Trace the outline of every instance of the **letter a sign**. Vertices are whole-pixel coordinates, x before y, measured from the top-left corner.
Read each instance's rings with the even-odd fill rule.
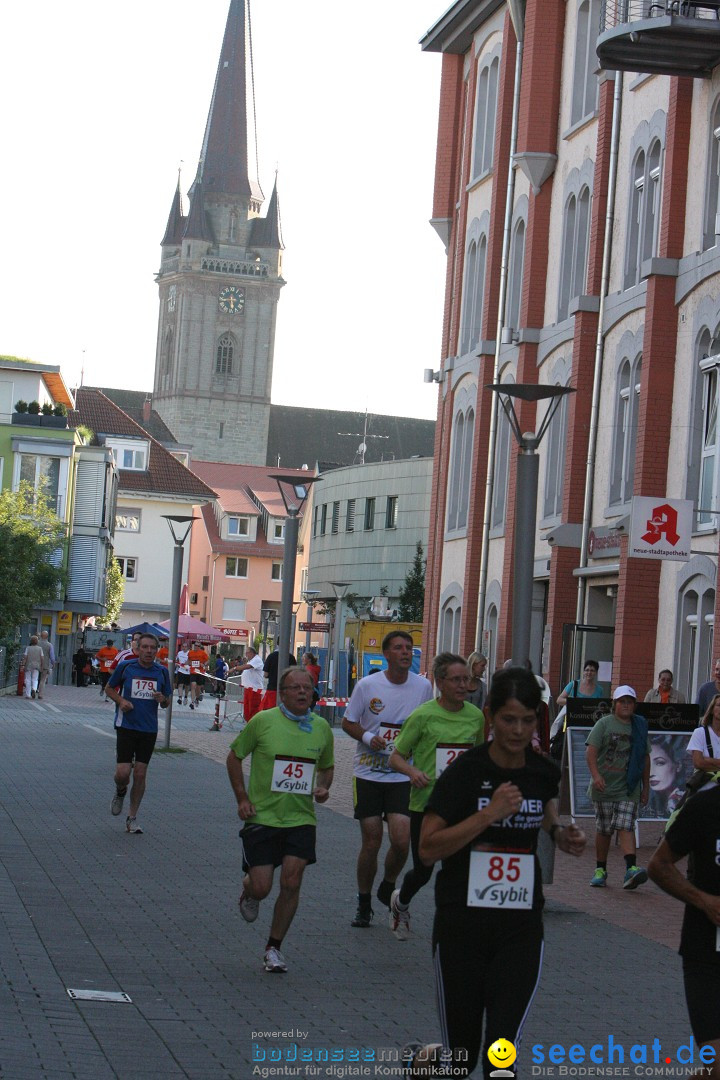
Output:
[[[661,497],[634,496],[632,502],[629,549],[628,556],[636,558],[665,559],[683,561],[689,560],[692,530],[693,503],[689,500],[668,499]]]

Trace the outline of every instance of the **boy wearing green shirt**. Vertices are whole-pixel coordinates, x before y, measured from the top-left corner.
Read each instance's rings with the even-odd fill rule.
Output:
[[[390,927],[399,941],[407,940],[410,932],[409,904],[413,897],[431,878],[433,867],[424,866],[419,855],[419,839],[425,807],[438,776],[467,750],[483,742],[485,737],[485,721],[482,712],[465,700],[470,675],[463,657],[450,653],[440,653],[433,662],[433,679],[440,693],[439,697],[418,707],[404,723],[395,741],[395,748],[389,760],[390,767],[408,776],[411,782],[410,803],[410,823],[413,866],[405,875],[401,888],[393,891],[390,908]]]
[[[586,741],[586,758],[591,777],[588,793],[594,804],[596,821],[596,869],[590,883],[592,887],[605,887],[607,882],[607,861],[613,832],[617,832],[626,865],[623,888],[632,890],[647,881],[647,872],[636,864],[635,826],[640,802],[646,806],[649,797],[650,745],[647,736],[647,722],[641,717],[634,718],[636,695],[631,686],[621,685],[613,692],[613,713],[600,718],[591,730]]]

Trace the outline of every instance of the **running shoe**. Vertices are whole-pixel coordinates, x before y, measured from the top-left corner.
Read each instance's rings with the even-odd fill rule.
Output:
[[[392,894],[390,904],[390,909],[389,924],[391,930],[399,941],[407,941],[410,936],[410,917],[408,909],[401,909],[398,905],[400,890],[396,889]]]
[[[182,698],[178,698],[177,700],[177,704],[180,705],[182,705]]]
[[[111,811],[112,815],[117,816],[121,813],[127,788],[120,789],[116,788],[116,793],[111,804]]]
[[[126,819],[126,832],[134,834],[143,834],[143,829],[138,825],[135,817],[129,817],[129,815]]]
[[[287,972],[287,964],[281,952],[277,948],[271,947],[266,950],[264,957],[264,971],[272,973],[283,973]]]
[[[258,916],[260,901],[252,897],[243,889],[238,901],[240,913],[244,920],[249,923],[253,922]]]
[[[373,908],[358,906],[355,916],[351,923],[351,927],[362,928],[369,928],[374,917]]]
[[[597,867],[595,871],[590,883],[591,887],[606,887],[607,881],[607,870]]]
[[[648,876],[646,870],[636,865],[633,865],[627,869],[624,877],[623,886],[624,889],[634,889],[648,880]]]
[[[194,710],[194,706],[195,707],[193,703],[189,703],[191,704],[189,706],[190,710]]]

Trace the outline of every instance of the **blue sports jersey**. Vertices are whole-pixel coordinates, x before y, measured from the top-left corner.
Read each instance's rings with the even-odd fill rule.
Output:
[[[143,667],[138,660],[130,660],[119,665],[108,680],[108,686],[118,689],[122,697],[132,702],[134,708],[126,713],[116,707],[115,726],[157,734],[159,722],[157,718],[159,703],[151,696],[158,691],[169,697],[171,692],[168,670],[156,662],[149,667]]]

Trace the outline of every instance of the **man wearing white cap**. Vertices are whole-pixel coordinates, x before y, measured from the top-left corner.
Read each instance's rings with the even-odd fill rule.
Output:
[[[640,802],[646,806],[649,797],[650,745],[647,734],[647,722],[643,717],[634,715],[637,696],[633,688],[622,684],[613,692],[613,713],[600,718],[591,730],[586,741],[586,760],[592,777],[587,793],[594,803],[596,822],[596,848],[597,866],[590,884],[594,887],[605,887],[607,883],[607,862],[612,835],[616,832],[626,865],[623,888],[634,889],[647,880],[647,871],[636,864],[635,826]]]

